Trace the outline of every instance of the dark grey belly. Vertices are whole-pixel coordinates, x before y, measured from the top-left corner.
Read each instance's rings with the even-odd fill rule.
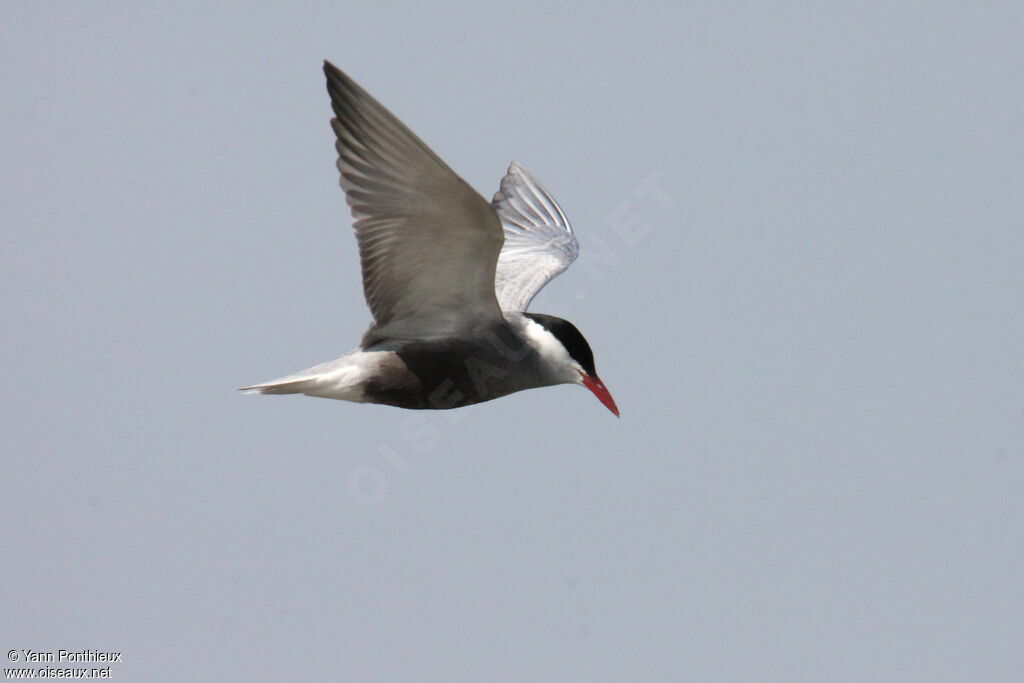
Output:
[[[412,409],[448,409],[487,401],[518,391],[552,384],[544,378],[538,353],[507,324],[494,327],[468,338],[459,338],[431,341],[381,340],[365,350],[387,349],[394,352],[405,365],[405,372],[398,372],[376,378],[365,386],[365,397],[371,402]]]

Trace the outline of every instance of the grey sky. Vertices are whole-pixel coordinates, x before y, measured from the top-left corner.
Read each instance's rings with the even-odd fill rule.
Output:
[[[4,2],[0,7],[0,187],[4,385],[0,408],[3,649],[123,650],[114,680],[573,681],[1022,681],[1024,496],[1024,193],[1024,46],[1020,3],[932,7],[932,3],[662,3],[594,9],[590,3],[325,3],[296,9],[233,5]],[[387,105],[487,198],[513,158],[534,173],[560,201],[580,237],[581,259],[537,298],[532,309],[572,319],[587,337],[624,417],[617,421],[588,393],[572,386],[526,392],[445,415],[312,399],[243,396],[232,390],[348,352],[371,320],[362,299],[356,249],[336,172],[321,61],[329,57]]]

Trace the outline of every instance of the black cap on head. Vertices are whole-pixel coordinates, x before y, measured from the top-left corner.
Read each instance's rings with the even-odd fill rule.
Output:
[[[573,359],[578,362],[583,369],[588,375],[596,377],[593,354],[587,342],[583,336],[573,324],[563,319],[549,315],[533,313],[524,313],[524,315],[542,326],[559,340]]]

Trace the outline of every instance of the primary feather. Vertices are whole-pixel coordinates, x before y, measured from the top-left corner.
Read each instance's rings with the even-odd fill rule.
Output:
[[[384,107],[341,71],[326,61],[324,70],[335,118],[331,121],[336,137],[340,182],[351,210],[361,257],[365,298],[376,322],[371,335],[404,338],[419,338],[452,335],[487,320],[500,320],[500,311],[494,293],[495,269],[503,239],[500,222],[486,201],[446,165],[434,152]]]
[[[507,311],[525,311],[536,294],[552,279],[564,271],[577,258],[579,246],[568,220],[561,208],[543,186],[518,163],[512,162],[491,204],[501,222],[505,241],[497,263],[495,283],[496,295],[501,309]]]

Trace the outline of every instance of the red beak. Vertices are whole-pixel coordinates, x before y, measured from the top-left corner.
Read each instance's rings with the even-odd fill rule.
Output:
[[[619,417],[619,411],[612,396],[599,377],[581,373],[583,376],[583,383],[602,403],[606,407],[617,417]]]

